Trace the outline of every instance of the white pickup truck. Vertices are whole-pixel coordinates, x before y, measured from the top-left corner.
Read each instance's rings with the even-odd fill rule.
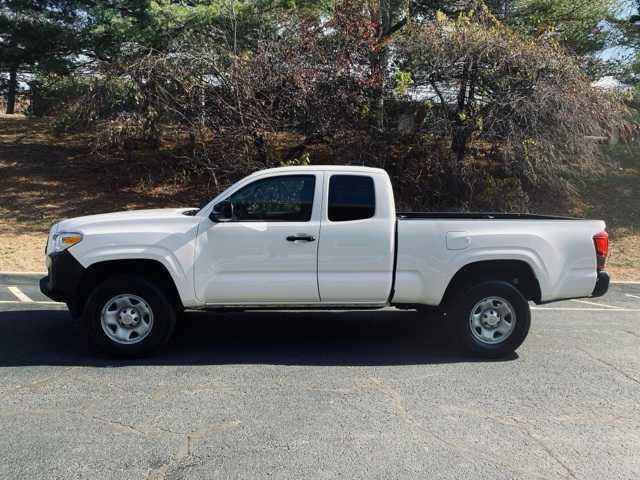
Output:
[[[511,353],[525,340],[530,324],[529,301],[543,303],[570,298],[600,296],[608,290],[609,278],[604,269],[609,244],[604,222],[522,214],[454,213],[396,213],[391,183],[385,170],[351,166],[280,167],[254,173],[228,188],[200,209],[187,208],[133,211],[67,219],[52,226],[46,249],[48,275],[41,280],[41,291],[52,299],[66,302],[73,316],[81,316],[92,340],[101,350],[120,355],[142,355],[157,349],[168,341],[183,309],[377,309],[388,307],[423,310],[436,307],[462,347],[476,355],[495,357]]]

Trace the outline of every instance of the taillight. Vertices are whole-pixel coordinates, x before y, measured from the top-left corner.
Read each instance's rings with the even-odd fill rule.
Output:
[[[593,239],[597,257],[597,268],[600,272],[600,270],[604,270],[609,248],[609,239],[608,234],[605,230],[594,235]]]

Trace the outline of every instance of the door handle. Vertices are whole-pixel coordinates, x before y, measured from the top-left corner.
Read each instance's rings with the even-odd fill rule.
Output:
[[[287,235],[286,240],[291,242],[302,241],[311,242],[315,241],[315,237],[307,234],[297,234],[295,235],[288,236]]]

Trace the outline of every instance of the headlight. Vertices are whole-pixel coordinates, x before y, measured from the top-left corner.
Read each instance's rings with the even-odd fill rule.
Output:
[[[83,237],[81,233],[71,232],[62,232],[53,236],[53,252],[59,252],[65,250],[81,241]]]

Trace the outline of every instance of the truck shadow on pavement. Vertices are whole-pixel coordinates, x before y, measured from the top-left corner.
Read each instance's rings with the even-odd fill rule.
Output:
[[[88,344],[79,321],[71,319],[66,310],[0,311],[0,367],[46,365],[112,367],[132,365],[192,365],[257,364],[329,366],[371,366],[429,364],[484,361],[459,355],[446,333],[442,320],[434,315],[428,317],[412,312],[385,311],[333,312],[254,312],[220,313],[199,312],[187,313],[179,323],[172,341],[159,353],[150,357],[130,360],[116,359],[95,353]],[[519,357],[515,354],[501,361],[515,360]]]

